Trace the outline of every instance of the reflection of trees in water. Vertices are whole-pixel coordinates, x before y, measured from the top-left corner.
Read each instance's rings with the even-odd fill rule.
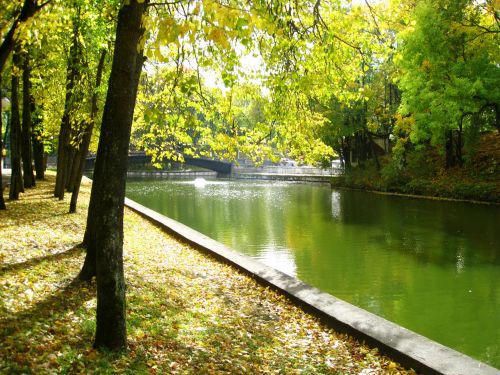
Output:
[[[500,222],[500,209],[496,206],[489,206],[458,202],[441,201],[388,196],[351,191],[341,193],[341,219],[344,224],[357,225],[366,229],[378,227],[380,231],[374,231],[371,240],[382,244],[392,251],[397,251],[406,253],[425,263],[432,263],[444,266],[452,264],[461,268],[469,264],[500,264],[499,250],[500,246],[499,237],[496,232],[496,223]]]

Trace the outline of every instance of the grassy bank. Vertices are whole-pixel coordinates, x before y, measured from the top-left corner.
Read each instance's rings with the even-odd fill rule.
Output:
[[[95,284],[81,284],[73,282],[83,262],[85,252],[77,246],[82,238],[89,195],[89,184],[82,185],[81,202],[77,214],[67,214],[68,202],[51,198],[54,178],[49,176],[48,181],[40,182],[35,189],[30,189],[16,202],[8,202],[8,210],[0,213],[0,373],[79,373],[254,374],[260,373],[305,374],[319,374],[323,373],[352,374],[410,373],[386,357],[346,336],[335,333],[273,291],[265,288],[229,266],[220,263],[177,241],[159,229],[130,211],[126,211],[124,252],[127,284],[129,349],[126,354],[101,353],[92,349],[95,309]]]
[[[360,166],[353,168],[343,176],[334,178],[332,182],[332,187],[343,187],[386,192],[465,200],[500,203],[500,132],[492,132],[482,138],[473,157],[462,165],[445,169],[444,155],[440,155],[435,148],[430,147],[422,150],[414,150],[407,153],[404,165],[388,156],[380,158],[381,169],[377,169],[374,161],[369,161]]]

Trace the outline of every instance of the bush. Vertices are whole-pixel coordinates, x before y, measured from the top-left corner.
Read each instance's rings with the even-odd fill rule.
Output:
[[[402,189],[410,180],[409,176],[405,173],[398,162],[393,160],[388,163],[381,171],[382,179],[383,182],[387,191],[396,191]]]
[[[499,199],[496,193],[496,189],[497,187],[495,183],[484,182],[474,183],[468,183],[466,182],[462,183],[458,182],[453,185],[451,189],[451,193],[455,198],[462,199],[468,199],[490,201],[498,201]]]
[[[408,182],[405,187],[405,192],[409,194],[422,195],[436,195],[437,191],[442,189],[438,189],[436,184],[429,180],[421,179],[415,179]]]
[[[437,175],[441,166],[445,164],[441,157],[437,152],[435,148],[426,147],[425,149],[421,150],[414,150],[408,154],[407,159],[407,164],[406,169],[408,174],[414,178],[428,179],[433,177]]]

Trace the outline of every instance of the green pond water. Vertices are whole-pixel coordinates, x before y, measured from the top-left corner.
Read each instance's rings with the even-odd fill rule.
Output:
[[[263,181],[219,180],[196,185],[193,181],[128,181],[127,196],[140,203],[199,231],[232,248],[333,295],[500,369],[500,206],[396,197],[355,191],[333,191],[326,185],[317,185]]]

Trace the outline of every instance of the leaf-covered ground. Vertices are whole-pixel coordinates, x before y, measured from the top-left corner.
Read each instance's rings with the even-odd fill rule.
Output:
[[[81,284],[73,281],[84,259],[84,250],[77,247],[83,236],[90,186],[83,184],[78,214],[67,214],[69,197],[62,202],[52,198],[54,176],[49,176],[47,181],[39,182],[35,189],[30,189],[16,202],[8,201],[8,211],[0,212],[0,373],[134,373],[189,374],[354,374],[409,373],[387,358],[347,336],[338,334],[322,325],[274,291],[264,288],[250,278],[178,241],[132,212],[126,211],[124,252],[127,284],[129,350],[124,354],[101,353],[92,349],[96,300],[94,284]]]

